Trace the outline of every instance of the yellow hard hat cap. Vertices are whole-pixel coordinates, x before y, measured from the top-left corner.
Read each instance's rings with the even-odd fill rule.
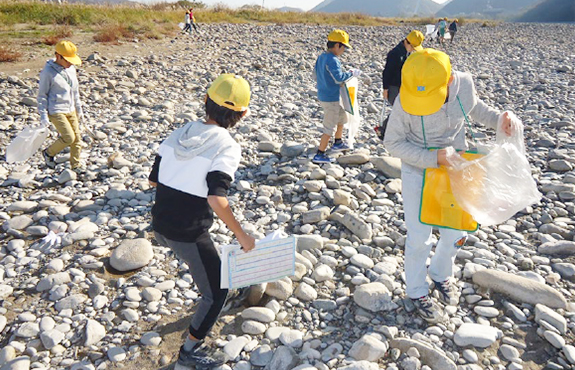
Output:
[[[342,30],[337,29],[337,30],[332,31],[328,36],[328,41],[337,42],[341,43],[347,47],[351,49],[351,45],[349,43],[349,37],[348,33]]]
[[[448,84],[451,74],[451,63],[448,55],[443,52],[431,48],[427,48],[422,50],[412,53],[407,59],[402,69],[402,77],[400,91],[400,101],[404,111],[412,115],[417,115],[421,116],[433,114],[438,111],[444,103],[447,96]]]
[[[242,77],[231,74],[222,74],[217,77],[209,88],[207,94],[216,104],[238,112],[242,112],[247,110],[250,102],[251,94],[250,87],[247,81]]]
[[[416,51],[422,50],[422,43],[424,40],[424,36],[420,31],[414,30],[410,32],[406,38],[409,43],[413,46]]]
[[[62,56],[65,60],[75,65],[80,65],[82,62],[80,58],[76,53],[77,52],[77,48],[72,42],[63,40],[56,44],[55,48],[55,52]]]

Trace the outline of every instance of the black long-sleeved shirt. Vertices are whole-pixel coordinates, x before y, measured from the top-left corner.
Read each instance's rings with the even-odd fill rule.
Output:
[[[390,86],[401,86],[401,70],[405,61],[407,58],[408,54],[407,50],[404,45],[403,40],[387,54],[386,63],[382,74],[383,82],[383,88],[388,90]]]

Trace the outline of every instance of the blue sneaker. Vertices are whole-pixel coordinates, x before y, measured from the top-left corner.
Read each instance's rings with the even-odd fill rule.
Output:
[[[343,141],[338,144],[334,144],[331,148],[331,150],[337,152],[341,152],[350,150],[349,146],[347,146]]]
[[[336,160],[333,158],[328,157],[325,153],[322,154],[318,153],[313,157],[312,162],[318,164],[328,163],[332,163]]]

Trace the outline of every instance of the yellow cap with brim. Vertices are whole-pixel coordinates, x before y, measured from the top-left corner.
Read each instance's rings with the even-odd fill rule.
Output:
[[[222,74],[217,77],[209,88],[207,94],[216,104],[238,112],[248,111],[251,95],[250,87],[247,81],[242,77],[231,74]]]
[[[72,42],[63,40],[57,43],[55,47],[55,51],[60,55],[67,61],[75,65],[81,65],[82,62],[80,58],[76,53],[77,52],[77,48]]]
[[[351,49],[351,45],[349,43],[349,36],[347,32],[338,29],[331,32],[328,36],[328,41],[337,42],[341,43],[347,47]]]
[[[422,41],[423,43],[425,37],[424,36],[420,31],[414,30],[410,32],[406,38],[407,40],[413,47],[416,51],[422,50]]]
[[[409,114],[423,116],[432,114],[440,110],[447,96],[448,87],[448,83],[451,76],[451,63],[448,55],[440,51],[431,48],[427,48],[422,50],[412,53],[407,59],[402,68],[402,77],[399,97],[403,110]]]

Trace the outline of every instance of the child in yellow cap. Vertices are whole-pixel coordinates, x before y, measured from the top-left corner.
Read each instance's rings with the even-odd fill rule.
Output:
[[[455,36],[456,33],[458,29],[458,19],[454,19],[452,23],[449,26],[450,39],[450,43],[453,43]]]
[[[80,163],[81,141],[79,122],[83,117],[82,104],[80,98],[78,81],[74,65],[81,65],[81,60],[76,53],[78,48],[70,41],[61,41],[55,45],[55,58],[48,61],[41,72],[37,99],[41,125],[48,126],[51,122],[59,133],[59,137],[53,144],[42,152],[47,166],[53,169],[56,165],[54,157],[66,147],[70,147],[70,164],[72,169],[78,172],[82,172],[83,168]]]
[[[161,144],[149,177],[150,184],[156,187],[155,203],[152,209],[152,223],[156,239],[160,244],[172,249],[179,258],[187,263],[191,274],[202,296],[198,304],[189,327],[189,336],[180,350],[178,361],[182,366],[208,368],[222,365],[225,361],[224,354],[205,345],[203,341],[215,323],[226,301],[228,290],[220,288],[221,272],[221,260],[208,231],[213,223],[213,211],[235,235],[244,251],[249,251],[255,247],[255,240],[244,231],[234,216],[229,206],[227,194],[241,159],[241,146],[233,139],[228,130],[235,126],[247,113],[250,100],[250,86],[243,78],[230,74],[222,74],[212,84],[207,92],[205,107],[206,121],[191,122],[176,130]]]
[[[421,50],[424,39],[424,35],[419,31],[413,30],[398,44],[387,54],[386,60],[386,64],[382,73],[383,87],[383,96],[392,107],[399,92],[399,89],[401,85],[401,70],[409,54],[417,50]],[[383,139],[389,116],[380,124],[378,135]]]
[[[338,57],[342,55],[346,49],[351,48],[349,41],[349,35],[344,30],[334,30],[328,35],[327,50],[319,56],[316,62],[314,70],[314,77],[317,83],[317,89],[318,99],[324,111],[323,128],[323,132],[317,154],[313,157],[312,161],[317,164],[334,162],[334,159],[326,156],[326,150],[331,137],[335,135],[335,141],[332,147],[332,151],[345,151],[350,149],[342,140],[343,126],[347,121],[347,115],[340,103],[340,86],[353,77],[359,76],[362,72],[358,69],[353,69],[347,72],[344,72]]]
[[[497,128],[498,120],[502,116],[502,129],[509,136],[512,131],[511,121],[507,112],[503,113],[489,107],[477,96],[471,74],[452,71],[449,57],[445,53],[432,49],[423,49],[412,54],[405,63],[402,70],[402,83],[398,99],[391,113],[385,136],[384,145],[391,155],[402,160],[402,194],[407,235],[405,250],[405,261],[406,293],[412,300],[420,316],[432,323],[442,321],[446,318],[441,306],[429,296],[429,286],[426,280],[428,272],[439,298],[445,305],[454,305],[458,303],[459,292],[452,281],[454,260],[458,251],[466,242],[467,232],[443,228],[428,270],[425,265],[432,247],[432,227],[420,222],[419,217],[424,169],[447,165],[445,148],[452,147],[458,150],[466,150],[465,130],[467,115],[491,128]],[[442,148],[433,152],[429,148]]]

